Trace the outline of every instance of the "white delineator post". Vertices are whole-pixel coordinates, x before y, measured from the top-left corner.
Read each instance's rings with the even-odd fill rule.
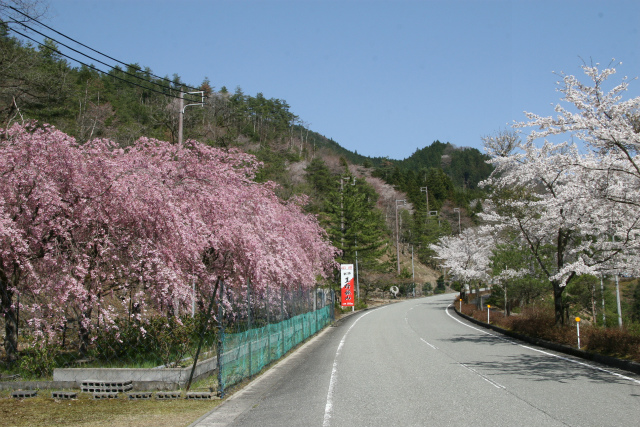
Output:
[[[577,335],[578,349],[582,348],[581,347],[580,340],[580,328],[579,330],[580,318],[578,317],[575,318],[577,329]]]

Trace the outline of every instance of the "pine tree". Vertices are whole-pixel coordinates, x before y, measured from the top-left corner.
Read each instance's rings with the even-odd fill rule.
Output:
[[[344,252],[337,260],[342,263],[355,263],[357,254],[358,262],[362,269],[377,270],[387,268],[378,260],[385,251],[385,244],[387,240],[387,233],[383,215],[376,207],[377,194],[363,179],[356,179],[353,186],[354,180],[345,180],[342,190],[339,184],[335,185],[335,189],[326,200],[325,211],[323,216],[324,222],[334,245]]]

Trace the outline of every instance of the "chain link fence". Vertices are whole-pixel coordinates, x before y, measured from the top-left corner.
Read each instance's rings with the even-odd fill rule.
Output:
[[[48,380],[80,383],[89,379],[100,381],[133,381],[140,388],[167,390],[184,388],[204,389],[224,395],[226,388],[258,373],[271,362],[279,359],[291,349],[326,326],[334,319],[334,292],[326,288],[263,289],[259,295],[253,295],[250,284],[240,289],[226,289],[222,282],[218,294],[208,302],[194,302],[191,306],[169,307],[164,311],[137,312],[134,303],[117,315],[109,325],[99,324],[100,317],[88,328],[70,317],[53,336],[42,337],[28,317],[23,314],[19,320],[18,360],[9,361],[3,348],[0,352],[0,381]],[[4,331],[4,320],[0,318],[0,325]]]
[[[271,362],[279,359],[290,350],[323,328],[333,320],[334,312],[334,296],[332,290],[317,288],[310,291],[301,289],[289,291],[281,289],[272,295],[253,302],[249,291],[246,301],[238,301],[232,312],[237,313],[246,313],[246,317],[238,319],[225,325],[220,325],[219,342],[217,388],[222,396],[226,388],[254,375]]]

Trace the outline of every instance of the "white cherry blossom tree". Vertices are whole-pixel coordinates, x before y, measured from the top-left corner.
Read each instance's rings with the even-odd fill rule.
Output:
[[[445,236],[441,237],[438,243],[430,245],[431,249],[436,252],[435,258],[442,261],[442,266],[448,269],[450,273],[466,283],[473,284],[477,286],[482,282],[487,282],[490,278],[490,271],[492,250],[495,246],[494,228],[490,227],[477,227],[464,229],[460,235],[452,236]]]
[[[603,84],[616,70],[611,68],[600,71],[595,67],[583,66],[584,71],[593,85],[584,84],[575,76],[564,76],[559,91],[564,94],[563,101],[570,105],[556,107],[557,117],[543,117],[527,112],[528,121],[514,125],[516,129],[533,128],[524,142],[505,144],[499,136],[486,138],[485,147],[496,170],[482,185],[491,189],[492,197],[483,218],[498,228],[506,227],[519,233],[525,245],[552,285],[554,296],[556,323],[562,323],[564,308],[562,297],[566,285],[578,275],[613,269],[634,270],[637,263],[640,210],[640,169],[637,155],[640,144],[638,117],[640,98],[623,101],[622,96],[628,86],[626,80],[605,94]],[[584,143],[582,150],[575,144],[549,142],[546,137],[562,135]]]

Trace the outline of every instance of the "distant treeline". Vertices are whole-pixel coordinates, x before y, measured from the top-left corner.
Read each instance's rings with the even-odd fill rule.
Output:
[[[477,150],[458,148],[449,143],[434,142],[403,160],[366,156],[347,150],[335,141],[310,130],[308,125],[292,112],[285,100],[264,97],[261,92],[254,96],[245,94],[239,86],[232,93],[224,86],[216,89],[206,77],[197,87],[188,86],[177,74],[163,78],[155,76],[149,68],[133,64],[100,72],[91,64],[74,64],[59,52],[56,43],[48,39],[36,47],[15,37],[6,25],[0,23],[0,122],[2,127],[14,122],[34,119],[52,125],[84,142],[94,138],[108,138],[123,146],[131,145],[141,136],[176,142],[178,137],[179,107],[179,92],[203,91],[205,108],[189,107],[184,114],[184,139],[191,138],[212,146],[223,147],[237,146],[257,156],[265,165],[256,178],[261,181],[269,179],[281,183],[289,194],[295,193],[286,170],[286,165],[305,158],[310,160],[320,149],[327,149],[349,162],[373,168],[374,174],[407,194],[413,204],[424,211],[427,207],[421,187],[428,187],[431,200],[430,209],[439,210],[446,199],[457,205],[472,208],[469,203],[478,196],[477,183],[491,173],[491,167],[485,163],[486,157]],[[185,105],[202,101],[201,96],[185,94]]]

